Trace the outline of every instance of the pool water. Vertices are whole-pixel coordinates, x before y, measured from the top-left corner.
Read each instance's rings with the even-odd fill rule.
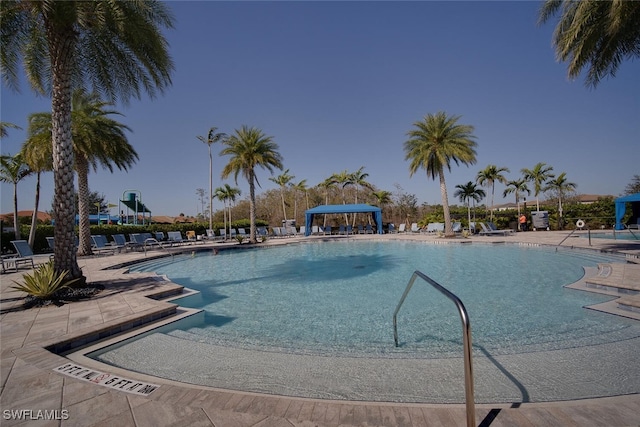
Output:
[[[557,252],[553,249],[505,244],[436,244],[398,241],[345,241],[311,242],[250,250],[227,250],[215,255],[209,251],[168,260],[155,261],[132,267],[130,271],[155,271],[186,287],[200,291],[201,298],[177,301],[179,305],[204,309],[203,324],[169,332],[173,336],[205,343],[252,349],[265,349],[308,354],[347,354],[353,356],[376,354],[380,357],[423,358],[461,357],[462,323],[453,303],[425,283],[418,280],[398,315],[399,348],[394,347],[392,315],[413,271],[420,270],[458,296],[466,306],[471,321],[474,347],[499,355],[572,348],[620,341],[640,336],[640,323],[582,308],[612,298],[562,287],[581,279],[585,267],[621,259],[585,251]]]

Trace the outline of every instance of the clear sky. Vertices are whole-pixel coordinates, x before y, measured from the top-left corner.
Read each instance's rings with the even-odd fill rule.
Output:
[[[508,179],[521,178],[520,170],[543,161],[578,185],[578,193],[620,195],[635,174],[640,174],[640,62],[625,61],[614,79],[606,79],[595,89],[586,89],[583,79],[568,81],[565,64],[557,63],[551,42],[554,23],[536,26],[539,2],[229,2],[169,2],[175,17],[175,28],[166,33],[176,68],[172,85],[164,96],[151,100],[147,97],[114,107],[125,116],[115,118],[133,129],[128,138],[141,158],[129,172],[99,170],[89,175],[90,189],[104,194],[114,204],[129,190],[138,190],[154,215],[194,215],[199,208],[195,189],[208,189],[209,164],[207,146],[196,138],[213,126],[229,134],[244,124],[257,127],[273,138],[295,183],[306,178],[308,187],[316,185],[334,173],[364,167],[369,182],[384,190],[394,191],[396,183],[423,202],[441,204],[439,186],[421,171],[410,178],[403,147],[407,132],[428,113],[444,112],[461,116],[460,123],[474,126],[477,139],[477,163],[471,167],[454,165],[446,176],[451,204],[455,185],[474,180],[478,171],[490,164],[509,168]],[[20,94],[1,86],[1,120],[24,127],[29,113],[50,110],[50,100],[36,97],[24,82]],[[29,178],[19,183],[19,209],[32,210],[35,179]],[[25,131],[9,130],[9,136],[2,140],[2,154],[15,154],[25,138]],[[53,191],[52,172],[43,176],[41,210],[50,210]],[[214,145],[214,188],[226,182],[236,187],[233,177],[223,182],[219,172],[227,162]],[[12,187],[2,184],[2,212],[12,212]],[[275,187],[267,170],[257,170],[262,191]],[[247,182],[240,176],[237,186],[248,196]],[[504,186],[496,185],[496,203],[501,203]],[[216,200],[213,209],[222,208]]]

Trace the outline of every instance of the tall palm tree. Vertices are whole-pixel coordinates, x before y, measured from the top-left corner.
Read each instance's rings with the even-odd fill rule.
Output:
[[[294,219],[298,218],[297,217],[297,194],[298,192],[302,192],[305,196],[307,196],[307,187],[306,183],[307,181],[308,180],[304,179],[300,181],[301,182],[291,184],[291,187],[294,191]],[[307,209],[309,209],[308,197],[306,197],[306,205]]]
[[[37,215],[39,208],[41,181],[41,173],[53,170],[53,162],[50,155],[51,139],[50,133],[37,135],[31,123],[34,118],[32,114],[29,118],[29,128],[27,141],[22,145],[21,152],[25,161],[36,175],[36,184],[34,210],[33,212],[30,231],[28,241],[30,246],[33,247],[35,240],[37,221]],[[35,138],[44,138],[44,141],[33,142]],[[46,150],[39,149],[39,147],[46,146]],[[49,124],[51,119],[49,118]]]
[[[527,185],[527,180],[523,178],[518,180],[511,180],[506,182],[506,187],[503,193],[503,198],[512,193],[516,194],[515,195],[515,202],[516,200],[518,219],[521,213],[520,208],[520,194],[524,193],[526,192],[529,196],[530,191]]]
[[[438,176],[439,180],[445,220],[445,236],[454,236],[451,220],[444,171],[446,167],[450,172],[452,160],[457,166],[461,163],[466,165],[475,164],[476,160],[474,128],[470,125],[457,124],[460,116],[448,116],[444,111],[426,115],[423,120],[414,123],[415,129],[408,132],[409,139],[404,144],[405,160],[410,160],[410,176],[422,168],[434,181]]]
[[[523,175],[525,180],[529,182],[533,182],[534,186],[534,195],[536,198],[537,211],[540,211],[539,206],[539,195],[544,189],[544,185],[547,180],[555,177],[555,175],[551,173],[554,167],[547,166],[544,162],[540,162],[535,165],[533,169],[524,168],[520,170]]]
[[[587,86],[596,87],[604,76],[614,76],[622,61],[640,58],[640,1],[563,0],[546,0],[539,13],[539,24],[544,23],[560,12],[560,18],[553,35],[553,42],[558,60],[568,63],[568,73],[570,78],[575,79],[582,73],[583,69],[588,68],[585,82]]]
[[[324,189],[325,201],[325,205],[329,205],[329,193],[332,188],[334,188],[336,183],[333,181],[332,177],[329,177],[317,185],[319,187],[323,189]],[[325,213],[323,216],[323,227],[326,227],[327,220],[327,216]]]
[[[495,182],[497,181],[502,183],[506,183],[506,179],[502,172],[510,172],[508,168],[504,167],[498,167],[495,165],[488,165],[486,168],[478,172],[476,180],[481,185],[486,186],[491,189],[491,201],[490,218],[493,222],[494,198]]]
[[[392,193],[388,191],[384,190],[381,190],[372,192],[372,193],[376,201],[376,205],[382,209],[384,212],[384,206],[388,205],[388,204],[392,203]]]
[[[18,199],[17,186],[20,181],[31,174],[31,170],[25,162],[21,154],[19,153],[13,156],[9,155],[4,155],[0,156],[0,182],[11,183],[13,186],[14,222],[14,233],[16,241],[21,239],[18,217]]]
[[[562,229],[564,225],[563,220],[563,210],[562,201],[564,197],[567,192],[574,192],[578,185],[572,182],[568,182],[566,177],[566,173],[563,172],[554,179],[549,180],[547,184],[546,190],[551,190],[555,192],[558,199],[558,211],[559,215],[558,220],[558,228]]]
[[[346,204],[345,190],[348,185],[353,185],[353,175],[349,173],[345,170],[339,173],[335,173],[329,178],[333,184],[340,186],[343,204]],[[347,213],[344,213],[345,221],[345,225],[348,224],[348,220]]]
[[[226,147],[221,151],[221,155],[230,155],[229,163],[222,169],[222,177],[226,178],[233,173],[236,183],[240,172],[247,180],[249,185],[250,219],[250,243],[256,243],[255,185],[259,185],[255,170],[258,166],[268,170],[272,173],[274,168],[282,170],[282,157],[278,151],[278,145],[272,141],[272,137],[265,135],[260,129],[243,125],[240,129],[236,129],[234,134],[224,141]]]
[[[218,128],[216,127],[211,127],[208,133],[206,138],[203,136],[196,136],[199,140],[208,145],[209,163],[209,229],[212,229],[213,225],[213,217],[212,213],[213,213],[212,207],[213,203],[213,180],[212,157],[212,153],[211,148],[212,144],[213,144],[221,141],[228,136],[224,133],[217,132]]]
[[[454,192],[454,196],[459,198],[459,200],[467,205],[468,211],[468,218],[469,230],[471,230],[471,201],[473,201],[474,209],[474,219],[475,217],[475,203],[481,201],[486,195],[485,191],[480,188],[479,189],[474,182],[470,181],[468,183],[463,185],[461,184],[456,185],[456,191]]]
[[[241,193],[240,189],[236,187],[232,187],[228,184],[225,183],[224,186],[216,188],[215,192],[216,196],[219,200],[223,202],[224,207],[223,211],[225,233],[227,229],[227,203],[228,205],[229,232],[226,236],[230,236],[231,221],[231,205]]]
[[[367,173],[363,173],[364,165],[356,171],[351,174],[351,183],[355,188],[355,203],[358,204],[358,192],[360,187],[364,187],[370,189],[372,188],[371,184],[365,180],[370,175]],[[353,227],[355,227],[357,213],[353,213]]]
[[[287,219],[286,211],[285,198],[285,189],[289,184],[295,177],[295,176],[289,174],[289,168],[281,174],[276,177],[270,177],[269,180],[279,185],[280,189],[281,198],[283,211],[284,222],[286,223]]]
[[[170,74],[173,69],[173,64],[168,52],[168,44],[161,32],[161,28],[171,28],[173,19],[165,3],[153,1],[114,1],[110,0],[82,1],[41,1],[19,0],[3,2],[0,12],[0,66],[3,78],[9,87],[18,88],[18,67],[21,57],[29,83],[38,93],[52,96],[52,141],[54,184],[54,235],[56,243],[54,251],[54,269],[59,272],[68,270],[70,278],[78,278],[81,284],[85,281],[76,259],[74,231],[75,215],[73,203],[69,203],[74,193],[74,160],[71,127],[72,93],[74,89],[92,86],[96,92],[106,95],[108,99],[126,102],[132,97],[140,98],[142,90],[153,97],[171,84]]]
[[[110,115],[121,115],[118,111],[107,109],[110,104],[99,99],[97,94],[87,94],[81,89],[74,91],[72,98],[72,118],[71,122],[72,144],[78,181],[78,190],[79,240],[78,255],[92,255],[92,250],[90,224],[89,217],[91,210],[88,177],[91,168],[96,173],[99,165],[113,173],[114,166],[121,170],[126,170],[133,165],[138,158],[138,154],[129,143],[125,133],[130,130],[127,126],[111,118]],[[30,116],[30,138],[25,145],[34,145],[32,150],[51,155],[51,148],[52,122],[51,113],[37,113]]]

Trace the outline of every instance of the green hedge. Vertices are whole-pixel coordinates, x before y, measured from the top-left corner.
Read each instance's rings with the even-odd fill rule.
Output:
[[[197,234],[206,234],[209,223],[178,223],[176,224],[125,225],[92,225],[90,228],[92,235],[102,235],[111,236],[115,234],[125,234],[128,239],[128,235],[133,233],[156,232],[180,231],[184,237],[186,232],[193,230]],[[36,235],[33,247],[34,253],[45,253],[51,251],[45,237],[50,237],[54,235],[54,226],[50,225],[38,225],[36,229]],[[14,233],[3,232],[1,235],[1,247],[2,253],[13,253],[14,249],[10,242],[15,239]],[[250,219],[240,219],[232,222],[232,228],[244,228],[248,231],[250,227]],[[30,232],[30,225],[22,225],[20,228],[21,239],[27,240]],[[216,235],[219,235],[219,229],[224,228],[224,223],[213,222],[213,228]],[[261,220],[256,220],[256,226],[268,226],[268,222]]]

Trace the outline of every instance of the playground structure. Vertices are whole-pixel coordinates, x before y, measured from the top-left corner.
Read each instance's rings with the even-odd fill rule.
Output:
[[[151,222],[151,212],[142,202],[141,192],[137,190],[124,190],[122,200],[119,201],[119,213],[120,211],[119,223],[125,225],[144,225]]]

